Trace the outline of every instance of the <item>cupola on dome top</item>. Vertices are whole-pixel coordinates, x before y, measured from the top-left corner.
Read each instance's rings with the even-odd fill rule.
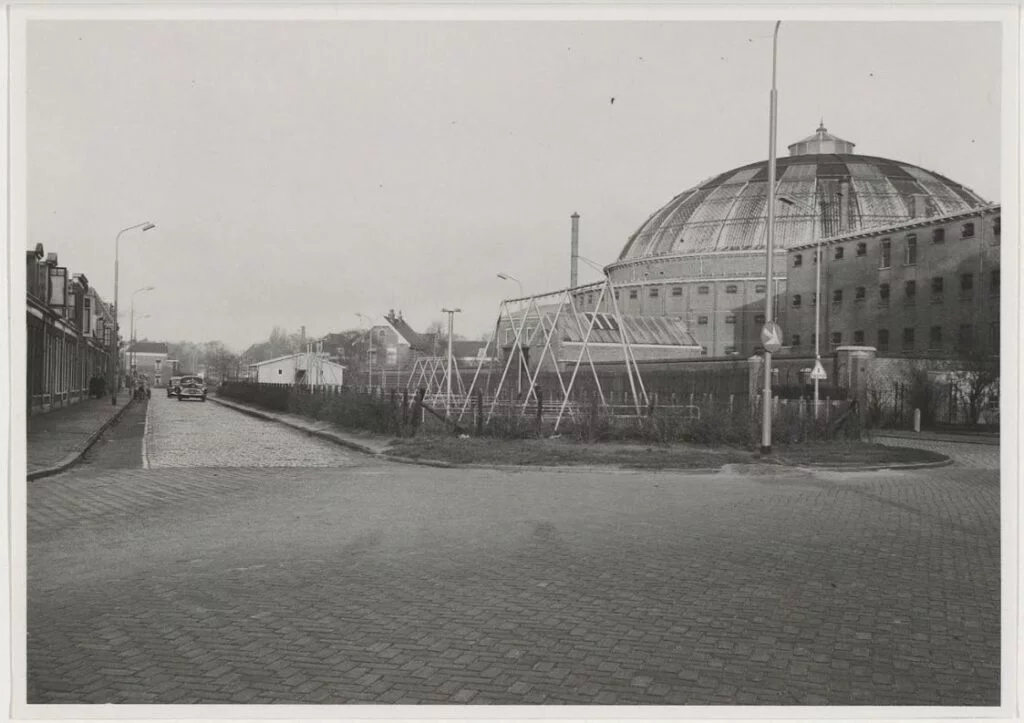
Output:
[[[815,134],[794,143],[788,146],[790,156],[813,154],[852,154],[855,144],[828,133],[822,119]]]

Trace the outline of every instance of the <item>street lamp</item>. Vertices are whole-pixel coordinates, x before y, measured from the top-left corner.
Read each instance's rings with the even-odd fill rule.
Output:
[[[504,273],[498,273],[497,275],[498,279],[514,281],[518,286],[520,294],[520,298],[525,296],[521,282],[515,277],[511,275]]]
[[[111,405],[117,405],[117,394],[120,384],[120,356],[118,346],[119,324],[119,305],[118,298],[119,276],[119,245],[120,237],[126,232],[139,229],[143,232],[156,228],[154,223],[148,221],[119,230],[115,238],[115,289],[114,312],[113,351],[111,355],[111,364],[113,371],[111,394]]]
[[[135,339],[135,322],[134,299],[137,294],[155,290],[154,286],[149,286],[134,290],[131,295],[131,319],[130,338],[132,346],[130,352],[130,358],[129,362],[130,370],[134,371],[135,365],[135,353],[134,349]]]
[[[451,309],[443,308],[442,312],[448,314],[448,348],[447,371],[446,410],[446,417],[450,414],[451,393],[452,379],[453,347],[453,321],[455,313],[461,313],[461,309],[457,308]]]
[[[822,247],[820,234],[816,245],[816,280],[815,303],[815,369],[813,374],[814,392],[814,418],[817,419],[819,415],[819,380],[817,370],[821,366],[820,355],[820,318],[822,302],[821,293],[821,270],[822,262],[821,251]],[[777,197],[779,201],[788,206],[799,207],[814,216],[818,215],[815,210],[802,203],[785,195]]]
[[[778,33],[781,21],[777,21],[773,32],[772,84],[770,95],[769,148],[767,212],[766,275],[766,297],[765,326],[767,330],[773,326],[773,296],[772,292],[775,213],[776,183],[776,136],[777,114],[777,92],[776,85]],[[772,434],[772,354],[768,349],[766,343],[764,354],[765,364],[763,397],[761,454],[771,454]]]

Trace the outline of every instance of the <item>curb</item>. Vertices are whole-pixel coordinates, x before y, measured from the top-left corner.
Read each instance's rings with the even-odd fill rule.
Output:
[[[111,417],[92,434],[88,438],[81,449],[68,455],[55,466],[32,471],[27,473],[27,480],[30,481],[59,474],[76,464],[96,442],[104,432],[118,422],[136,400],[132,395],[116,414]]]
[[[338,436],[327,430],[314,430],[293,423],[276,415],[258,410],[238,404],[221,400],[213,396],[208,396],[208,399],[236,411],[261,419],[278,423],[311,436],[317,437],[364,454],[375,456],[386,456],[385,452],[379,452],[371,448]]]
[[[941,460],[930,462],[908,463],[899,463],[868,465],[859,465],[837,466],[800,464],[781,461],[777,466],[814,471],[845,472],[862,472],[888,470],[896,471],[938,468],[949,466],[956,462],[948,456]]]

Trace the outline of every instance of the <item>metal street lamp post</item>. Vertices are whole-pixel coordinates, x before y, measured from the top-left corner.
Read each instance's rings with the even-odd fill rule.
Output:
[[[814,386],[814,418],[818,420],[819,412],[819,376],[816,372],[821,365],[820,348],[820,319],[822,302],[821,293],[822,240],[819,234],[816,245],[816,288],[814,300],[815,312],[815,373],[812,374]],[[787,196],[779,196],[778,201],[790,206],[797,206],[802,208],[813,216],[817,216],[815,210],[800,202]]]
[[[120,386],[120,357],[118,345],[119,325],[119,307],[118,298],[119,276],[119,245],[120,237],[125,233],[139,228],[144,232],[155,228],[155,224],[148,221],[125,228],[118,232],[115,238],[115,279],[114,324],[112,346],[111,363],[113,371],[112,377],[111,400],[112,405],[117,405],[117,392]]]
[[[777,20],[773,35],[772,80],[770,96],[769,148],[767,212],[766,275],[766,299],[765,322],[766,328],[771,327],[773,320],[773,269],[776,181],[776,147],[777,95],[776,82],[778,33],[781,22]],[[772,436],[772,354],[766,347],[764,353],[765,365],[762,410],[762,429],[761,454],[771,454]]]
[[[522,349],[520,348],[517,355],[517,395],[521,395],[522,387],[523,364],[522,363]],[[504,273],[498,273],[497,278],[504,280],[509,280],[513,281],[518,285],[519,289],[520,299],[525,296],[521,282],[514,276]]]
[[[372,363],[371,359],[372,345],[372,338],[373,320],[369,317],[359,312],[356,312],[356,316],[363,320],[365,320],[369,327],[367,331],[367,370],[368,374],[367,381],[367,386],[372,388]]]
[[[515,277],[511,275],[504,273],[498,273],[497,276],[500,279],[505,280],[509,280],[513,281],[518,285],[520,296],[521,297],[525,296],[521,282]]]
[[[131,295],[131,327],[130,332],[131,347],[129,353],[129,365],[130,371],[134,372],[135,366],[135,352],[134,348],[135,342],[135,321],[134,302],[135,296],[139,293],[147,292],[155,290],[154,286],[149,286],[134,290]]]

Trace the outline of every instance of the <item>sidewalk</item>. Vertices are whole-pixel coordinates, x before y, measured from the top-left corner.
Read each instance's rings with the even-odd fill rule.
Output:
[[[48,412],[30,416],[27,420],[27,473],[30,480],[58,473],[78,461],[106,429],[117,421],[127,408],[132,397],[124,390],[118,397],[117,405],[111,404],[109,395],[99,399],[91,399]]]
[[[373,455],[382,455],[387,451],[392,441],[390,437],[375,434],[344,431],[328,422],[314,420],[300,415],[267,411],[250,405],[224,399],[213,395],[207,396],[209,400],[252,416],[279,423],[363,453]]]

